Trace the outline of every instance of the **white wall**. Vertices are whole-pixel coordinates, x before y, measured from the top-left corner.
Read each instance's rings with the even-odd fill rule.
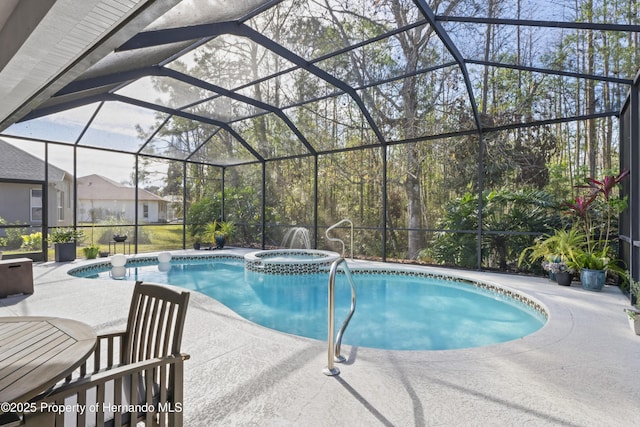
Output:
[[[92,222],[91,213],[92,209],[96,211],[96,220],[103,220],[109,217],[115,217],[124,222],[130,223],[134,223],[135,213],[135,201],[114,200],[110,201],[102,200],[78,200],[78,222]],[[147,222],[154,223],[167,220],[166,213],[166,209],[162,210],[158,201],[139,201],[138,206],[139,222],[143,223]],[[148,219],[143,216],[145,203],[148,204]]]

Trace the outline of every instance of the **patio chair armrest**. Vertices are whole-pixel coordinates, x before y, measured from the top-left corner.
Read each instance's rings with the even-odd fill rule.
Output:
[[[100,371],[112,368],[121,364],[122,352],[122,348],[124,344],[125,331],[120,331],[116,332],[108,333],[98,335],[95,348],[91,356],[80,366],[79,371],[67,377],[66,382],[72,381],[74,377],[82,377],[100,372]]]
[[[63,383],[49,391],[33,399],[35,400],[54,401],[76,390],[80,390],[93,387],[98,384],[117,379],[125,376],[166,365],[181,363],[186,360],[190,359],[190,355],[183,353],[164,357],[151,359],[130,364],[120,366],[83,377],[71,382]]]
[[[76,419],[77,425],[84,425],[84,420],[97,416],[97,425],[102,425],[105,419],[113,417],[117,424],[130,415],[137,419],[154,417],[158,413],[162,416],[176,416],[172,413],[162,413],[169,408],[182,408],[183,384],[183,361],[190,359],[189,354],[180,354],[151,359],[117,367],[61,384],[48,392],[42,394],[31,400],[37,403],[38,408],[54,405],[76,404],[85,409],[84,414],[77,413],[69,414],[56,414],[55,425],[65,425],[65,421],[70,422],[69,417]],[[25,420],[32,418],[31,422],[54,416],[49,414],[25,414]],[[129,415],[128,411],[133,406],[150,408],[150,413],[137,412]]]
[[[108,339],[113,338],[123,338],[126,332],[127,331],[116,331],[118,332],[114,332],[102,334],[98,334],[97,336],[98,340]]]

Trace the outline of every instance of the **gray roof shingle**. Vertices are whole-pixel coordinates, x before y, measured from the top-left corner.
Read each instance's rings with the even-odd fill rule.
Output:
[[[0,179],[39,181],[44,181],[45,162],[41,159],[27,152],[20,149],[4,140],[0,139]],[[49,163],[48,173],[50,182],[62,181],[68,173],[57,167]]]

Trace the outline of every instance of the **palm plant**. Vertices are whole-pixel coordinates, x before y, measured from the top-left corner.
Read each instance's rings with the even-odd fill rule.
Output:
[[[532,236],[520,232],[528,232],[533,230],[546,231],[560,224],[560,216],[556,213],[557,204],[551,195],[545,192],[536,190],[512,191],[503,188],[502,190],[486,191],[482,193],[482,227],[483,231],[482,248],[483,260],[490,265],[496,265],[503,269],[507,269],[509,265],[515,262],[523,249],[532,243]],[[436,233],[430,247],[422,252],[423,256],[430,256],[438,262],[444,262],[466,267],[477,265],[477,232],[479,219],[478,210],[479,202],[477,194],[468,193],[446,205],[446,214],[436,227],[448,231]],[[497,233],[493,231],[504,231],[507,233]]]
[[[530,264],[540,260],[547,261],[562,261],[570,263],[578,254],[583,252],[583,248],[585,243],[585,236],[583,231],[577,227],[570,227],[572,228],[555,230],[553,234],[546,234],[537,239],[534,245],[526,248],[521,252],[518,265],[520,266],[526,258]]]
[[[208,241],[213,243],[215,242],[217,247],[220,248],[224,247],[226,239],[230,239],[235,231],[235,224],[230,221],[219,221],[215,220],[207,224],[205,228],[204,236]]]
[[[202,234],[203,239],[207,242],[213,244],[215,241],[218,230],[218,224],[217,220],[212,221],[214,222],[207,223]]]
[[[230,221],[222,221],[218,223],[219,228],[218,233],[218,235],[222,235],[226,238],[228,239],[232,238],[232,237],[235,232],[236,228],[234,223]]]

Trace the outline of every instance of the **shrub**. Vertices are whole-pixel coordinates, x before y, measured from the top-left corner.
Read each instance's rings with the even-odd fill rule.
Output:
[[[53,244],[60,243],[66,243],[74,241],[78,241],[84,238],[84,232],[81,230],[77,230],[70,227],[65,228],[55,228],[51,231],[50,240]]]
[[[6,237],[0,238],[0,246],[5,246],[7,250],[19,249],[22,245],[23,241],[22,236],[26,234],[28,229],[25,227],[19,227],[17,228],[6,228],[5,231]],[[8,224],[4,218],[0,217],[0,225],[20,225],[22,224],[18,221],[13,224]]]
[[[22,250],[29,251],[42,251],[42,232],[36,232],[28,235],[23,235],[22,238],[23,242],[21,248]]]
[[[561,224],[558,205],[548,193],[536,190],[522,191],[499,190],[483,192],[482,228],[485,232],[482,243],[482,261],[485,266],[505,270],[515,267],[520,253],[527,247],[533,244],[534,237],[527,232],[547,232],[554,228],[559,228]],[[421,256],[433,258],[436,262],[451,264],[463,267],[476,267],[477,263],[478,195],[467,193],[463,197],[453,200],[447,205],[445,215],[436,228],[443,230],[451,230],[436,233],[430,247],[422,251]]]
[[[208,198],[204,198],[199,201],[194,203],[189,207],[186,218],[189,233],[192,237],[198,235],[203,235],[206,229],[206,225],[213,222],[219,217],[220,207],[219,197]]]

